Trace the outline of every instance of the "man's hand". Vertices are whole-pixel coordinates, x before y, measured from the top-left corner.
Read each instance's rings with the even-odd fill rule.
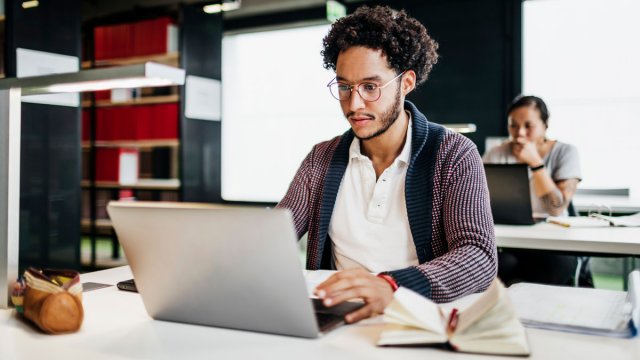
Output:
[[[531,142],[527,142],[525,138],[519,137],[512,141],[512,153],[516,158],[519,161],[533,167],[543,164],[543,161],[539,154],[535,143]]]
[[[323,300],[324,305],[330,307],[345,301],[355,299],[363,299],[365,302],[365,306],[345,316],[345,322],[352,323],[382,313],[386,307],[393,299],[393,291],[391,286],[387,281],[368,272],[362,269],[351,269],[338,272],[316,287],[314,293]]]

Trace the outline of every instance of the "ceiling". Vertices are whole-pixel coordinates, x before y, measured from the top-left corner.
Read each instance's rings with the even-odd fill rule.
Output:
[[[85,20],[93,18],[100,17],[115,13],[129,11],[151,7],[164,6],[183,3],[187,4],[200,3],[206,3],[201,0],[81,0],[83,17]],[[318,6],[324,4],[326,0],[241,0],[241,8],[224,14],[224,17],[229,19],[268,13]],[[363,0],[346,0],[345,2],[357,2]]]

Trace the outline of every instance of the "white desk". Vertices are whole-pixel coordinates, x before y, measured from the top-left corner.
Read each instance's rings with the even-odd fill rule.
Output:
[[[374,345],[381,328],[380,322],[376,320],[340,328],[319,339],[312,340],[158,321],[148,318],[138,294],[119,291],[114,287],[84,293],[85,319],[82,329],[76,334],[52,336],[42,334],[16,317],[12,310],[0,310],[0,359],[30,359],[57,358],[66,360],[79,359],[242,359],[302,359],[306,360],[375,359],[471,359],[484,360],[492,357],[455,353],[437,349],[421,348],[379,348]],[[532,353],[531,359],[562,359],[571,358],[583,360],[635,360],[640,359],[640,340],[606,338],[541,330],[527,329]],[[114,269],[83,275],[81,280],[113,284],[117,281],[132,278],[128,266]]]
[[[640,256],[640,227],[604,227],[582,228],[569,228],[547,223],[539,223],[531,226],[513,225],[495,225],[496,242],[499,247],[547,250],[585,252],[611,254],[618,254],[624,256]]]

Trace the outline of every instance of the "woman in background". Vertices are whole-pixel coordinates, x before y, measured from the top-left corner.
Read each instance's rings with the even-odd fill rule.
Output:
[[[549,113],[543,100],[534,96],[519,96],[514,99],[507,109],[508,120],[509,140],[500,145],[488,150],[483,157],[484,163],[497,163],[508,164],[519,163],[528,164],[530,171],[530,186],[533,213],[537,215],[568,215],[568,209],[581,177],[578,150],[572,145],[548,139],[546,133],[548,126]],[[499,252],[499,263],[498,276],[507,284],[523,281],[562,285],[571,284],[577,265],[576,256],[558,255],[552,253],[529,250],[504,250]]]

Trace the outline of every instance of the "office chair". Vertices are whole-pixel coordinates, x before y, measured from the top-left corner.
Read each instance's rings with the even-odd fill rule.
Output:
[[[577,264],[575,273],[574,278],[574,286],[577,287],[581,286],[586,287],[594,287],[592,275],[589,264],[590,258],[589,256],[577,256]],[[572,202],[569,203],[568,210],[568,216],[579,216]]]

